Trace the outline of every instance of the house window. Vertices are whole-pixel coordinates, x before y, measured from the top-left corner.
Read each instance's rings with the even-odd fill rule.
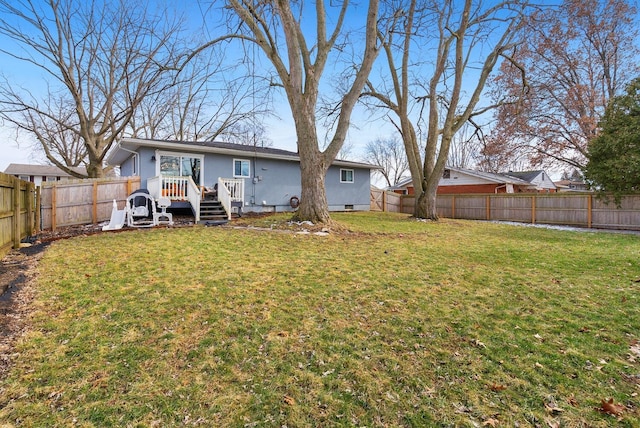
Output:
[[[451,178],[450,175],[451,170],[449,169],[445,169],[443,172],[443,179],[449,179]]]
[[[30,181],[30,176],[21,175],[20,177],[19,175],[19,179],[25,181]]]
[[[343,183],[353,183],[354,181],[354,170],[350,169],[341,169],[340,172],[340,182]]]
[[[234,169],[233,176],[237,178],[246,178],[250,177],[250,161],[242,159],[234,159]]]

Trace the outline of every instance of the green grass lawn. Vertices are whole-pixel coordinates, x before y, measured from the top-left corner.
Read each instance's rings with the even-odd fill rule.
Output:
[[[640,346],[640,236],[562,231],[462,221],[420,222],[399,215],[352,213],[332,216],[351,232],[321,236],[230,228],[202,228],[158,229],[97,235],[55,242],[40,262],[32,329],[19,341],[15,365],[8,378],[0,381],[0,422],[28,426],[186,426],[279,427],[512,426],[569,427],[640,426]],[[602,400],[614,399],[619,416],[598,412]],[[254,220],[257,226],[273,227],[285,217],[277,216]]]

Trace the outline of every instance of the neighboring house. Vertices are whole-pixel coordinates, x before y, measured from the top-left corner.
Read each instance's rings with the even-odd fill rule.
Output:
[[[510,171],[504,174],[510,176],[518,178],[528,182],[532,184],[536,187],[535,191],[539,193],[553,193],[557,192],[557,187],[546,172],[542,170],[537,170],[533,171],[514,172]]]
[[[556,186],[558,192],[586,192],[590,191],[588,188],[586,183],[582,181],[561,180],[554,183]]]
[[[120,167],[120,176],[141,176],[141,188],[146,188],[154,198],[165,196],[172,200],[172,208],[191,208],[198,221],[205,218],[204,207],[210,203],[206,199],[217,199],[223,206],[227,215],[236,210],[257,212],[276,211],[291,211],[298,205],[301,191],[301,175],[298,153],[285,150],[217,142],[184,142],[123,138],[106,159],[109,165]],[[362,163],[336,160],[329,168],[325,178],[326,194],[330,211],[359,210],[370,210],[370,198],[371,170],[378,167]]]
[[[11,162],[4,172],[6,174],[15,176],[24,181],[32,182],[37,186],[46,181],[58,181],[76,178],[55,166],[47,165],[15,164]],[[75,167],[73,170],[81,174],[86,175],[86,168]]]
[[[460,168],[448,167],[443,171],[443,176],[440,180],[437,192],[439,194],[458,194],[481,193],[508,193],[537,192],[539,190],[535,184],[509,174],[498,174],[464,169]],[[414,194],[414,190],[411,177],[387,189],[402,194]]]

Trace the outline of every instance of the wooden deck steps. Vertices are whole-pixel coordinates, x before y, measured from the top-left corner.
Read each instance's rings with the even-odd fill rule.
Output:
[[[226,212],[224,208],[220,202],[215,200],[202,200],[200,203],[200,223],[208,225],[215,225],[224,224],[228,223],[228,217]]]

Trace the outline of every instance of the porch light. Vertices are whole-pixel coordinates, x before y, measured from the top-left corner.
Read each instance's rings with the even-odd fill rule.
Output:
[[[151,156],[151,161],[154,162],[156,161],[156,156],[154,155]]]

